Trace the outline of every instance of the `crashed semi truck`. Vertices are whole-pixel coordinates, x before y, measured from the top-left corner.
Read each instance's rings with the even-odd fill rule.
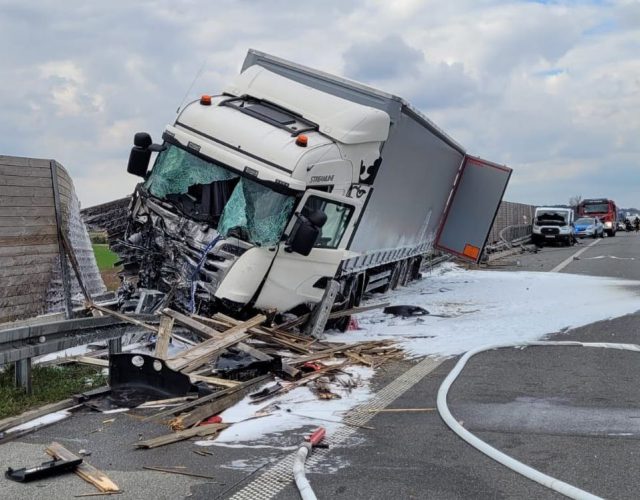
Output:
[[[250,49],[239,76],[218,95],[205,95],[180,109],[174,124],[165,127],[161,144],[153,144],[149,133],[136,133],[127,171],[144,179],[133,195],[127,229],[120,249],[125,275],[137,277],[137,288],[162,292],[177,309],[206,314],[220,310],[241,318],[255,310],[302,313],[319,304],[329,283],[339,283],[335,309],[355,307],[366,292],[391,289],[418,276],[423,257],[437,248],[477,263],[511,173],[509,168],[467,155],[463,148],[402,98]],[[149,171],[150,157],[158,153]]]

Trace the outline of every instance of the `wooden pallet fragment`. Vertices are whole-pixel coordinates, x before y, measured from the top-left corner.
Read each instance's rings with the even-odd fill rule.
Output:
[[[85,460],[77,467],[74,472],[83,479],[97,488],[100,492],[116,492],[120,491],[119,487],[103,472],[95,468]],[[70,451],[58,442],[52,442],[44,451],[54,458],[62,460],[76,460],[81,458]]]

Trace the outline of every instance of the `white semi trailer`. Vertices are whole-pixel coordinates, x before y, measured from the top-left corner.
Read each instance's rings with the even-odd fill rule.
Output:
[[[162,145],[153,144],[148,133],[136,133],[127,171],[144,178],[134,195],[126,238],[125,270],[139,277],[138,286],[168,292],[177,306],[187,310],[226,310],[236,314],[256,310],[299,311],[318,303],[331,279],[340,283],[337,305],[345,308],[357,305],[365,291],[393,288],[417,276],[423,256],[437,248],[472,261],[478,261],[512,170],[468,155],[462,147],[401,98],[250,49],[240,75],[218,95],[205,95],[181,109],[174,123],[165,128]],[[153,168],[148,172],[151,152],[158,152]]]

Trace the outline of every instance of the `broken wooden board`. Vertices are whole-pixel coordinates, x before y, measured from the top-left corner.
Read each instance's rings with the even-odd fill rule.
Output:
[[[150,449],[180,441],[194,437],[201,437],[214,435],[228,427],[229,424],[220,423],[216,424],[210,424],[196,427],[142,441],[135,443],[135,448],[143,448]]]
[[[5,418],[0,421],[0,432],[2,432],[30,421],[51,413],[67,409],[77,404],[74,398],[69,398],[58,402],[45,405],[35,409],[27,411],[19,415]]]
[[[145,323],[129,316],[107,308],[100,305],[93,303],[90,307],[96,309],[121,320],[151,331],[157,333],[159,328]]]
[[[119,487],[105,474],[91,465],[85,459],[81,464],[77,466],[74,472],[83,479],[96,487],[100,492],[116,492],[120,491]],[[45,452],[56,459],[65,460],[76,460],[81,458],[73,453],[57,442],[52,442],[45,450]]]
[[[247,338],[247,334],[241,331],[237,331],[230,334],[221,334],[221,338],[213,338],[196,345],[167,360],[167,365],[174,370],[188,373],[199,368],[221,352],[223,350]]]
[[[225,379],[217,377],[194,374],[189,374],[189,377],[192,383],[201,381],[208,384],[230,388],[236,387],[242,383],[238,381]]]
[[[249,320],[236,325],[223,332],[215,332],[211,338],[181,353],[177,356],[167,361],[167,363],[172,369],[188,373],[195,370],[207,362],[223,350],[243,340],[248,337],[247,330],[265,321],[266,317],[263,315],[257,315]],[[204,328],[209,328],[204,325],[200,325]]]
[[[154,355],[156,357],[162,359],[166,359],[171,335],[173,329],[174,321],[175,321],[173,317],[163,315],[160,320]]]
[[[180,415],[169,422],[172,429],[177,430],[189,428],[210,417],[218,414],[240,401],[249,393],[253,391],[256,387],[270,378],[270,375],[264,375],[245,382],[235,388],[228,390],[227,394],[212,401],[201,404],[189,413]],[[199,402],[197,400],[193,403]]]
[[[144,418],[143,421],[147,421],[165,417],[188,411],[203,404],[223,397],[237,390],[235,387],[230,387],[199,398],[194,401],[190,401],[178,407],[168,409]],[[269,375],[264,375],[243,383],[242,383],[237,386],[238,388],[245,384],[249,384],[255,381],[260,381],[267,380],[272,377]]]

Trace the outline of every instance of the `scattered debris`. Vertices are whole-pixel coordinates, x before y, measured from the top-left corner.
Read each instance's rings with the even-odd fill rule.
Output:
[[[118,492],[119,488],[108,476],[85,461],[83,461],[75,468],[74,472],[83,479],[96,487],[100,492]],[[81,459],[58,442],[52,442],[45,450],[47,454],[59,460],[71,461]]]
[[[76,467],[82,463],[83,459],[79,458],[72,460],[61,460],[54,458],[53,460],[44,462],[37,467],[16,469],[9,467],[5,473],[5,477],[16,482],[27,482],[61,474],[73,471]]]
[[[205,475],[188,472],[180,469],[176,467],[167,467],[147,466],[143,466],[143,469],[161,472],[168,473],[183,475],[187,476],[208,479],[213,481],[214,477]]]
[[[429,311],[419,306],[403,305],[398,305],[394,306],[384,307],[383,313],[388,314],[396,315],[405,318],[413,316],[419,316],[428,315]]]
[[[194,437],[199,437],[210,436],[216,434],[230,425],[221,423],[219,424],[211,424],[192,428],[175,432],[171,434],[165,435],[135,443],[135,447],[140,448],[145,448],[150,449],[180,441]]]

